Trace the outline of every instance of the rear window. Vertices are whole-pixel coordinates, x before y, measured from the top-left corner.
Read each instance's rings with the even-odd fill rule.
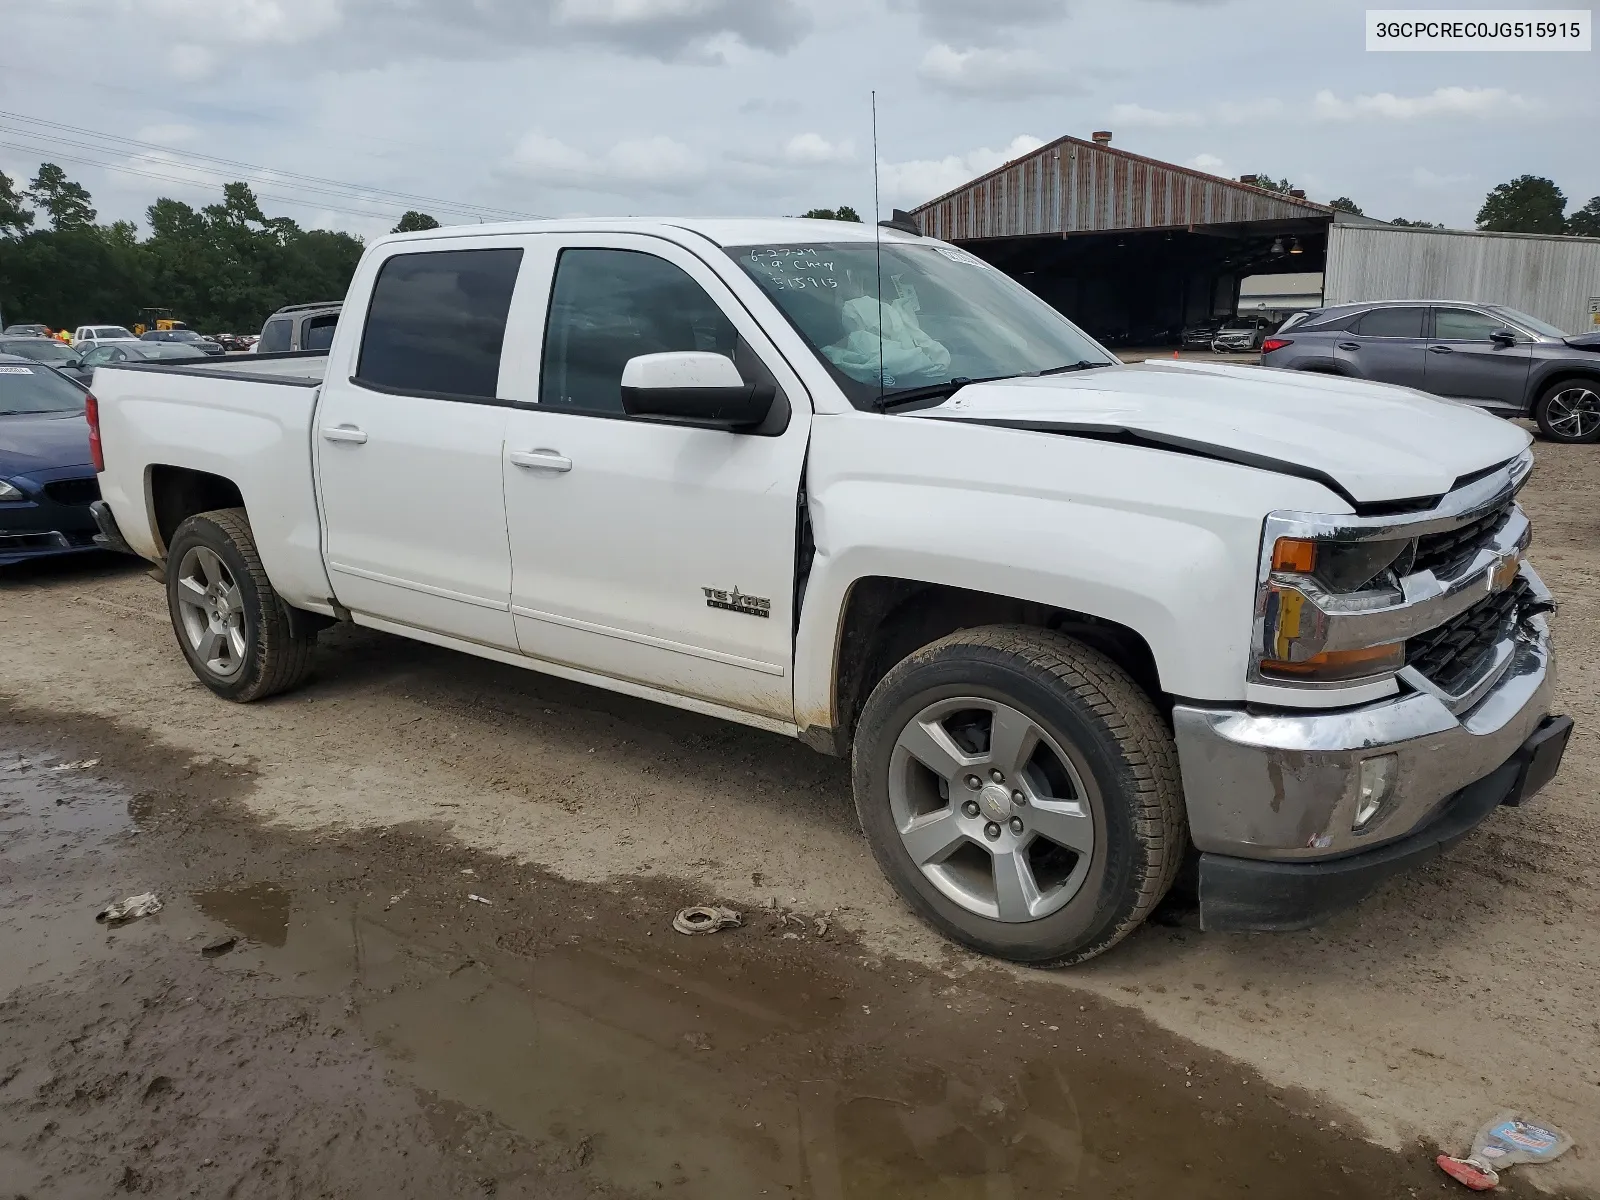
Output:
[[[28,338],[0,343],[0,353],[16,355],[47,363],[69,363],[78,361],[79,354],[69,346],[54,339],[36,338]]]
[[[291,339],[291,321],[285,317],[268,320],[262,331],[257,346],[258,353],[283,353],[289,351]]]
[[[1360,318],[1355,330],[1360,336],[1396,338],[1422,338],[1426,309],[1401,307],[1376,309],[1367,313]]]
[[[121,327],[97,327],[93,332],[93,336],[98,339],[126,339],[131,340],[135,337],[128,329]]]
[[[46,367],[14,363],[0,363],[0,415],[39,412],[63,412],[82,411],[85,406],[85,394],[81,389]]]
[[[522,255],[521,249],[485,249],[395,255],[382,265],[367,314],[356,382],[402,393],[478,399],[495,399],[507,317]]]

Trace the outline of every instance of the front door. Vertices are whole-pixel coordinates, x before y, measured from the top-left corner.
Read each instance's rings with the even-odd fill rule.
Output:
[[[1336,344],[1339,360],[1358,376],[1370,380],[1420,389],[1424,387],[1426,354],[1425,324],[1427,307],[1396,306],[1373,309],[1365,314],[1343,335],[1338,335]]]
[[[797,510],[811,411],[799,380],[715,273],[689,251],[657,239],[630,235],[551,237],[554,262],[538,395],[509,415],[504,479],[513,561],[512,602],[520,648],[531,657],[791,722]],[[729,354],[746,379],[776,384],[775,416],[757,432],[737,433],[625,416],[619,386],[624,364],[635,356],[679,349]]]
[[[1434,309],[1434,330],[1428,346],[1426,389],[1435,394],[1493,408],[1522,409],[1532,355],[1532,341],[1489,313],[1470,309],[1441,307]]]
[[[326,535],[325,554],[336,596],[352,613],[505,649],[517,648],[510,612],[510,562],[500,464],[509,407],[498,391],[502,345],[522,248],[416,250],[406,245],[378,266],[354,372],[328,370],[312,431]]]

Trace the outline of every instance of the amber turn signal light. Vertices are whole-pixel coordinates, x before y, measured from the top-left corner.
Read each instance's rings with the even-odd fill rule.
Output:
[[[1310,574],[1315,567],[1317,551],[1317,543],[1313,540],[1293,538],[1279,538],[1274,545],[1272,566],[1274,571],[1290,572],[1300,574]]]
[[[1324,652],[1302,661],[1266,659],[1259,664],[1262,673],[1310,681],[1327,682],[1341,682],[1398,671],[1405,664],[1404,643],[1400,642],[1358,649]]]

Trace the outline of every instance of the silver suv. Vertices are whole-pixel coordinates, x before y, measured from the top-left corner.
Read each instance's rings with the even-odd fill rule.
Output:
[[[1261,365],[1348,376],[1401,385],[1476,405],[1507,417],[1533,416],[1545,437],[1562,442],[1600,441],[1600,334],[1571,337],[1546,322],[1504,306],[1442,301],[1384,301],[1326,307],[1264,339]]]

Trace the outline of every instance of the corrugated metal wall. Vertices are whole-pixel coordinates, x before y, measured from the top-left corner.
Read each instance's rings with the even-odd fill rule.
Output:
[[[1330,229],[1324,288],[1326,304],[1389,299],[1450,299],[1502,304],[1531,314],[1570,332],[1588,332],[1600,327],[1591,324],[1590,298],[1600,298],[1600,239],[1559,238],[1334,224]]]
[[[952,242],[989,238],[1307,218],[1328,212],[1321,206],[1071,138],[1060,139],[916,210],[925,234]]]

